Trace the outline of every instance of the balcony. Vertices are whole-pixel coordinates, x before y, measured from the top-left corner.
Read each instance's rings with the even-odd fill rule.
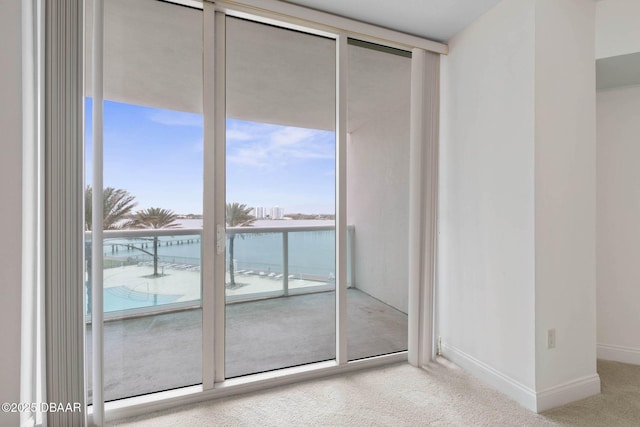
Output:
[[[201,249],[202,229],[175,229],[171,230],[136,230],[106,231],[104,235],[104,376],[106,401],[201,383],[202,360]],[[234,239],[233,263],[227,249],[226,276],[226,374],[228,378],[335,358],[335,230],[333,226],[282,227],[239,227],[227,229],[227,239]],[[355,278],[355,227],[348,227],[348,286],[347,299],[349,360],[407,350],[407,314],[357,288]],[[88,369],[91,362],[91,294],[87,293],[87,343]],[[86,247],[90,254],[91,240],[88,232]],[[91,267],[91,259],[87,259],[87,272]],[[231,265],[234,277],[231,281]]]
[[[104,120],[103,182],[122,187],[140,199],[140,207],[166,207],[181,213],[193,212],[212,215],[211,207],[236,201],[255,207],[278,205],[302,214],[334,214],[358,226],[350,228],[347,252],[347,321],[339,325],[348,335],[347,359],[351,360],[406,350],[407,344],[409,201],[410,163],[409,136],[411,61],[406,52],[361,42],[339,46],[333,39],[261,23],[226,15],[224,39],[207,33],[209,18],[200,11],[163,2],[111,0],[105,10],[103,85],[104,111],[95,117],[87,110],[85,128]],[[233,254],[227,253],[224,280],[219,268],[215,280],[225,281],[224,314],[217,310],[212,320],[207,305],[203,319],[202,294],[215,286],[212,280],[202,278],[201,229],[106,232],[104,243],[104,398],[111,400],[200,383],[203,364],[210,367],[211,344],[203,350],[203,321],[206,335],[213,324],[219,338],[224,327],[224,353],[216,346],[215,361],[225,360],[225,377],[234,377],[335,358],[336,304],[335,229],[331,227],[243,227],[226,230],[234,245]],[[218,42],[225,44],[225,68],[211,56]],[[91,343],[91,294],[87,292],[87,343]],[[209,84],[225,91],[226,97],[210,97]],[[87,154],[94,154],[94,141],[87,141]],[[336,63],[347,64],[336,79]],[[225,83],[208,77],[225,73]],[[216,132],[204,132],[206,125],[215,125]],[[87,88],[91,88],[92,73],[87,73]],[[89,24],[86,39],[93,37]],[[88,369],[92,358],[88,348]]]

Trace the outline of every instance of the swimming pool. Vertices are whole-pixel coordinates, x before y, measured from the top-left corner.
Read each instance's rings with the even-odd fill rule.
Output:
[[[108,312],[147,307],[151,307],[175,302],[183,295],[171,295],[142,292],[128,288],[127,286],[117,286],[104,289],[103,302],[104,312]]]

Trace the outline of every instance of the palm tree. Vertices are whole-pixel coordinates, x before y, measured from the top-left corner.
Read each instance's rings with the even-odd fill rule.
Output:
[[[250,225],[257,219],[250,214],[251,208],[248,208],[245,204],[235,203],[227,203],[226,208],[226,223],[227,227],[241,227]],[[230,282],[228,285],[229,288],[235,288],[236,286],[234,274],[234,265],[233,261],[234,255],[234,248],[235,232],[229,232],[229,264]]]
[[[172,210],[151,207],[144,210],[137,211],[133,217],[129,228],[144,229],[176,228],[181,226],[176,222],[177,216]]]
[[[132,220],[130,226],[131,228],[142,229],[158,229],[177,228],[181,226],[177,223],[176,224],[177,216],[172,210],[151,207],[144,210],[137,211]],[[153,276],[158,276],[158,236],[153,236]]]
[[[131,224],[127,220],[131,212],[136,205],[135,198],[127,191],[123,189],[117,189],[110,187],[106,187],[103,192],[103,230],[114,230],[126,228]],[[92,230],[92,189],[90,185],[85,188],[85,230]]]
[[[113,230],[127,228],[129,224],[128,219],[132,210],[136,206],[135,197],[123,189],[116,189],[112,187],[108,187],[103,190],[103,229],[108,230]],[[85,230],[90,231],[92,228],[92,186],[87,186],[84,193],[85,199]],[[85,242],[86,260],[89,278],[91,277],[92,261],[90,246],[90,242]],[[91,297],[91,285],[90,278],[87,282],[87,303],[89,307],[88,313],[91,313],[90,305]]]

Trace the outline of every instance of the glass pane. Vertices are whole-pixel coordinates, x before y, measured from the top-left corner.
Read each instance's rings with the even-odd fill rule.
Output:
[[[272,296],[282,296],[283,283],[282,252],[283,245],[281,233],[270,233],[266,232],[254,233],[253,227],[243,226],[227,232],[227,249],[226,296],[227,302],[234,302]]]
[[[102,245],[104,294],[104,399],[108,401],[202,383],[202,356],[201,262],[203,149],[202,88],[202,11],[156,0],[105,0],[104,115],[104,241]],[[91,366],[91,235],[87,232],[87,365]],[[86,182],[90,184],[92,173],[90,72],[88,72],[86,108]],[[86,186],[86,229],[91,230],[91,185]],[[89,374],[89,401],[92,392]]]
[[[331,359],[335,356],[335,41],[320,37],[229,17],[226,22],[227,46],[227,101],[226,162],[227,240],[225,374],[227,378]]]
[[[317,290],[335,290],[335,234],[333,221],[325,220],[318,220],[318,224],[309,229],[302,228],[288,232],[289,248],[289,276],[288,286],[290,294],[299,293],[308,293]],[[312,251],[306,248],[313,248]]]
[[[347,303],[348,319],[348,359],[352,360],[407,350],[408,273],[408,226],[410,62],[409,58],[367,47],[349,44],[348,48],[349,70],[347,170],[347,208],[349,259]]]

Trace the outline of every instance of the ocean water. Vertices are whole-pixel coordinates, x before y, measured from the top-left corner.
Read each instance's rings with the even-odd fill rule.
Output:
[[[335,277],[335,232],[331,230],[321,231],[289,232],[288,236],[289,274],[297,277],[308,276],[315,276],[323,278]],[[283,271],[283,238],[282,233],[267,233],[263,234],[242,234],[235,237],[233,258],[235,262],[235,268],[241,270],[251,270],[268,273],[273,272],[279,273]],[[230,260],[229,244],[227,244],[227,260]]]
[[[325,225],[332,225],[334,221],[301,220],[303,221],[257,221],[255,227],[281,227],[285,226],[289,227],[288,238],[289,273],[297,277],[314,277],[325,279],[335,276],[335,230],[296,231],[294,226]],[[234,269],[239,270],[250,270],[267,273],[281,273],[283,269],[283,233],[279,232],[239,233],[234,237]],[[189,235],[187,236],[167,236],[159,237],[158,253],[160,262],[176,264],[201,265],[201,235]],[[114,264],[152,261],[153,244],[151,238],[119,239],[105,239],[104,246],[105,259],[111,260]],[[191,223],[184,223],[185,228],[200,228],[202,220],[183,220]],[[229,251],[230,247],[229,236],[227,236],[227,266],[230,258]],[[133,245],[134,249],[127,249],[124,245]]]

